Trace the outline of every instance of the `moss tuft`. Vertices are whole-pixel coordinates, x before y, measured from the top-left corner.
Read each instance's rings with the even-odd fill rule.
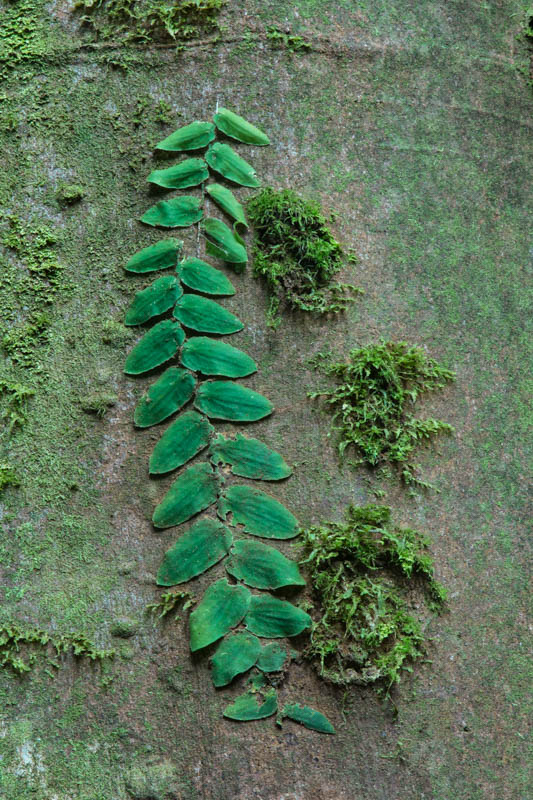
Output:
[[[146,42],[154,40],[181,40],[193,38],[210,31],[216,27],[218,15],[226,0],[157,0],[76,0],[75,8],[83,11],[82,22],[91,29],[96,39],[107,40],[112,39],[124,42]]]
[[[56,199],[59,204],[64,206],[74,204],[82,200],[85,195],[85,191],[84,187],[78,184],[62,184],[59,188],[56,194]]]
[[[98,649],[84,634],[76,633],[54,636],[42,630],[31,628],[25,628],[15,623],[8,623],[0,626],[0,666],[10,668],[19,675],[29,672],[40,656],[51,666],[58,667],[57,661],[50,657],[50,652],[57,657],[61,654],[70,652],[77,657],[86,657],[93,661],[97,660],[101,661],[114,656],[114,651]]]
[[[11,468],[9,464],[4,463],[0,463],[0,495],[7,487],[11,486],[16,487],[20,485],[20,480],[16,472]]]
[[[170,591],[162,593],[159,602],[150,604],[146,608],[146,612],[154,615],[159,619],[166,617],[170,613],[177,609],[183,601],[183,610],[185,611],[195,603],[196,599],[194,595],[187,591]],[[179,619],[179,615],[175,615],[175,620]]]
[[[248,201],[246,207],[249,218],[254,228],[255,238],[253,248],[254,274],[265,279],[272,295],[269,313],[269,324],[274,328],[281,322],[278,313],[282,301],[303,311],[320,313],[344,311],[353,298],[353,293],[362,291],[351,285],[331,282],[343,265],[343,250],[328,228],[320,207],[316,202],[307,200],[288,189],[279,191],[267,186]]]
[[[294,53],[301,53],[309,51],[312,49],[312,44],[301,36],[292,34],[289,32],[285,32],[274,26],[270,26],[267,31],[266,35],[268,40],[279,47],[284,48]]]
[[[419,347],[409,347],[405,342],[382,342],[351,351],[348,363],[331,361],[321,352],[310,363],[327,375],[335,378],[337,387],[309,393],[310,398],[323,398],[334,413],[332,428],[340,434],[339,451],[342,456],[348,447],[354,447],[361,456],[354,464],[366,464],[372,467],[387,464],[400,465],[402,478],[406,483],[428,488],[435,488],[416,477],[416,467],[411,460],[413,451],[420,442],[431,438],[439,433],[453,433],[453,428],[448,424],[432,418],[422,420],[413,416],[411,410],[420,394],[440,389],[455,378],[455,374],[427,356]]]
[[[118,400],[117,396],[113,394],[103,392],[92,394],[80,401],[83,410],[87,413],[94,414],[100,418],[104,417],[108,410],[116,404]]]
[[[316,605],[310,643],[305,653],[322,677],[335,684],[375,684],[386,692],[399,681],[402,671],[410,669],[410,663],[424,655],[424,641],[420,620],[411,613],[408,595],[417,577],[423,586],[428,607],[435,612],[442,610],[446,596],[444,588],[434,579],[433,562],[427,551],[428,539],[414,529],[397,527],[390,523],[391,509],[384,506],[368,505],[360,508],[348,506],[345,523],[327,522],[303,531],[304,558],[300,562],[308,572]]]
[[[4,397],[6,402],[4,407],[0,414],[0,419],[5,420],[6,429],[9,436],[15,427],[23,427],[27,420],[27,407],[28,399],[34,395],[35,391],[21,384],[4,380],[0,380],[0,396]]]

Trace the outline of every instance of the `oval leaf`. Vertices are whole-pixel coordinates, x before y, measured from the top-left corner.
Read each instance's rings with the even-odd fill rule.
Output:
[[[124,369],[125,374],[136,375],[148,371],[162,364],[174,356],[185,338],[184,333],[179,323],[173,320],[165,320],[158,323],[143,336],[127,357]]]
[[[261,651],[261,644],[255,636],[245,632],[239,632],[227,638],[221,643],[212,659],[212,677],[214,686],[219,687],[229,684],[236,676],[245,672],[254,666]]]
[[[215,137],[215,127],[212,123],[196,121],[180,128],[169,136],[156,145],[156,149],[167,151],[185,151],[199,149],[208,145]]]
[[[192,373],[174,366],[165,371],[161,377],[153,384],[142,398],[136,408],[134,414],[134,422],[136,426],[144,428],[157,424],[169,417],[185,405],[192,397],[196,383]]]
[[[137,273],[143,273],[175,267],[179,256],[183,247],[183,241],[174,239],[167,239],[156,243],[143,249],[132,256],[125,266],[124,269],[130,272]]]
[[[149,286],[143,290],[137,292],[125,316],[125,324],[129,326],[142,324],[155,316],[162,314],[172,307],[183,292],[176,276],[172,275],[166,275],[157,279]]]
[[[222,559],[227,553],[232,543],[232,535],[226,526],[212,519],[204,519],[196,523],[166,552],[162,563],[157,575],[157,585],[162,586],[173,586],[185,582],[202,573]]]
[[[277,642],[273,642],[263,647],[256,663],[257,668],[268,673],[281,671],[287,659],[288,655],[284,648]]]
[[[183,465],[207,446],[214,429],[205,417],[194,411],[189,411],[179,417],[165,432],[153,450],[149,463],[149,474],[163,474],[173,470]]]
[[[254,421],[264,418],[273,412],[273,405],[262,395],[238,384],[227,381],[204,381],[199,388],[195,400],[195,407],[211,418],[233,421]]]
[[[217,183],[213,183],[206,187],[206,191],[213,199],[236,223],[241,224],[246,227],[248,226],[245,216],[243,207],[235,197],[231,190]]]
[[[233,515],[231,524],[244,524],[244,532],[257,536],[276,539],[287,539],[292,538],[298,534],[299,525],[297,519],[278,501],[269,495],[257,489],[246,486],[230,486],[219,499],[218,512],[224,520],[230,511]]]
[[[257,370],[257,365],[246,353],[224,342],[203,337],[193,337],[187,340],[181,351],[181,360],[184,366],[192,370],[208,375],[218,375],[235,378],[248,376]]]
[[[163,227],[187,227],[199,221],[202,217],[202,199],[190,196],[176,197],[169,200],[163,200],[159,202],[146,211],[139,220],[147,225]]]
[[[240,185],[250,187],[257,187],[261,185],[252,166],[238,155],[236,151],[229,145],[217,142],[210,146],[205,156],[205,160],[212,169],[220,174],[225,178]]]
[[[260,704],[261,695],[250,691],[238,697],[233,704],[228,705],[223,713],[223,717],[239,721],[249,721],[262,719],[273,715],[277,710],[277,692],[272,688],[264,697],[264,702]]]
[[[246,615],[245,622],[247,629],[256,635],[266,638],[279,638],[296,636],[311,626],[312,622],[311,617],[305,612],[291,604],[268,595],[252,596],[249,610]]]
[[[246,144],[265,146],[270,144],[269,138],[260,130],[242,117],[229,110],[221,107],[214,117],[215,123],[218,129],[228,136]]]
[[[147,181],[165,188],[176,189],[185,188],[199,185],[209,177],[209,172],[204,159],[192,158],[181,162],[178,164],[163,170],[155,170],[148,176]]]
[[[280,715],[281,718],[287,717],[299,723],[312,730],[324,733],[335,734],[335,730],[333,726],[323,714],[307,706],[302,706],[298,704],[285,704]]]
[[[221,579],[210,586],[206,591],[200,603],[191,614],[189,619],[190,631],[190,649],[194,652],[211,644],[223,636],[232,628],[239,624],[244,617],[250,604],[251,595],[247,587],[230,585],[226,579]]]
[[[178,268],[179,277],[183,284],[194,290],[213,295],[231,295],[235,294],[235,288],[231,282],[220,270],[197,258],[192,257],[183,261]]]
[[[213,463],[218,464],[232,464],[232,473],[239,476],[253,479],[274,481],[283,479],[291,475],[292,471],[279,453],[269,448],[262,442],[254,438],[249,438],[237,433],[236,439],[230,439],[220,435],[211,444],[210,452]]]
[[[164,528],[179,524],[186,521],[196,514],[208,507],[216,501],[219,485],[217,476],[208,463],[202,463],[189,468],[175,480],[166,494],[155,510],[152,519],[154,525],[159,528]]]
[[[203,221],[202,231],[208,240],[207,245],[207,249],[212,255],[230,263],[243,263],[247,262],[247,254],[246,249],[241,242],[238,241],[233,233],[222,221],[215,218],[208,218]]]
[[[219,334],[231,334],[243,329],[243,324],[236,316],[213,300],[192,294],[185,294],[177,302],[173,314],[184,326],[197,331]]]
[[[300,574],[297,564],[272,547],[259,542],[240,540],[235,543],[230,557],[225,565],[227,572],[238,580],[254,588],[273,590],[288,586],[304,586],[306,582]]]

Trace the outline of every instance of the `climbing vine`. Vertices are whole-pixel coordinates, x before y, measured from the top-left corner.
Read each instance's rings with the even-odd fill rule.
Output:
[[[189,617],[191,653],[217,645],[211,660],[213,685],[220,688],[231,683],[234,678],[253,669],[247,690],[225,709],[224,717],[242,722],[277,715],[278,725],[285,716],[319,732],[334,733],[332,725],[321,713],[299,703],[288,703],[279,709],[276,688],[293,654],[277,640],[296,636],[312,628],[311,616],[297,606],[270,593],[276,590],[306,585],[296,563],[262,540],[292,541],[301,531],[296,517],[271,494],[233,480],[237,477],[270,482],[286,479],[293,473],[281,455],[257,439],[240,434],[233,437],[216,434],[213,421],[252,423],[271,415],[275,408],[266,397],[234,381],[257,372],[257,365],[246,353],[218,338],[242,330],[243,322],[212,298],[236,293],[232,283],[223,272],[200,258],[183,254],[183,241],[167,237],[131,256],[124,269],[140,275],[172,269],[138,292],[126,313],[125,325],[138,326],[162,317],[140,339],[126,358],[125,373],[133,377],[166,367],[134,408],[134,422],[139,429],[158,425],[183,410],[158,439],[149,460],[149,475],[165,475],[182,470],[155,509],[151,520],[157,529],[172,528],[198,517],[165,554],[156,579],[160,587],[181,586],[223,561],[228,576],[214,581],[207,589]],[[179,129],[157,145],[157,149],[178,153],[203,151],[203,157],[188,157],[175,165],[150,173],[147,181],[167,189],[201,188],[201,196],[181,195],[161,200],[144,213],[140,222],[158,228],[185,228],[195,225],[205,240],[207,254],[229,264],[239,273],[246,267],[247,251],[240,232],[248,226],[243,206],[229,188],[211,178],[214,174],[237,186],[258,187],[260,183],[252,166],[225,140],[217,140],[217,133],[248,145],[267,146],[270,140],[262,131],[227,109],[219,109],[211,122],[194,122]],[[151,609],[163,616],[189,596],[178,589],[175,599],[169,591]],[[205,215],[208,202],[213,201],[233,224],[232,228],[218,218]],[[206,458],[187,466],[201,452]],[[215,509],[217,516],[197,515]]]

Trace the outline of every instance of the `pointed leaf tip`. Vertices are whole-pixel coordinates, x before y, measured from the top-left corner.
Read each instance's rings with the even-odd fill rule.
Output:
[[[237,114],[225,108],[220,108],[214,116],[215,123],[218,129],[228,136],[246,144],[265,146],[270,144],[269,137],[259,129]]]
[[[254,168],[237,154],[230,145],[217,142],[210,146],[205,156],[205,160],[212,169],[220,174],[226,179],[243,186],[250,187],[259,187],[261,184],[256,175]]]
[[[156,145],[156,149],[167,151],[184,151],[200,149],[208,145],[215,137],[215,127],[213,123],[196,121],[180,128]]]
[[[162,200],[147,210],[139,220],[148,225],[156,227],[187,227],[199,221],[203,217],[202,204],[202,199],[190,196],[176,197],[169,200]]]

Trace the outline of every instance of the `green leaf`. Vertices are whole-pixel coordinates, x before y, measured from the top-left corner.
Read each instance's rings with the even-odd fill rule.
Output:
[[[335,734],[335,730],[333,726],[323,714],[307,706],[302,706],[298,704],[288,704],[284,705],[280,713],[280,719],[287,717],[299,723],[312,730],[329,734]],[[277,724],[282,724],[279,720]]]
[[[173,197],[168,200],[162,200],[147,210],[139,220],[147,225],[163,227],[187,227],[197,222],[201,219],[203,214],[202,207],[202,199],[190,196]]]
[[[206,163],[203,159],[195,158],[191,158],[163,170],[155,170],[148,176],[147,181],[165,188],[178,189],[196,186],[208,179],[209,173]]]
[[[261,185],[252,166],[238,155],[232,147],[227,144],[217,142],[210,146],[205,156],[205,160],[212,169],[220,174],[225,178],[240,185],[250,187],[258,187]]]
[[[125,266],[124,269],[130,272],[137,273],[143,273],[175,267],[180,253],[183,247],[183,241],[175,239],[167,239],[158,242],[141,250],[131,257]]]
[[[260,130],[242,117],[229,110],[221,107],[218,112],[214,115],[214,120],[218,129],[228,136],[246,144],[262,146],[269,145],[271,140]]]
[[[152,519],[154,526],[160,528],[164,528],[179,524],[186,521],[196,514],[208,507],[216,501],[219,485],[217,474],[213,471],[208,463],[201,463],[189,468],[177,478],[155,510]]]
[[[212,441],[210,452],[212,461],[216,464],[232,464],[232,474],[253,479],[274,481],[283,479],[291,475],[292,471],[280,454],[269,448],[262,442],[257,439],[245,437],[241,434],[237,434],[235,439],[226,438],[220,435]]]
[[[232,535],[228,528],[215,520],[206,518],[197,522],[185,533],[178,540],[165,554],[163,561],[157,575],[157,585],[162,586],[173,586],[185,582],[202,573],[222,559],[228,552],[232,542]]]
[[[199,149],[208,145],[215,137],[215,127],[212,123],[206,122],[194,122],[182,127],[156,145],[156,149],[167,151],[185,151]]]
[[[129,326],[142,324],[153,317],[163,313],[173,306],[183,292],[176,276],[172,275],[165,275],[157,279],[145,289],[137,292],[125,316],[125,324]]]
[[[220,579],[210,586],[206,591],[200,603],[190,616],[189,622],[190,630],[190,649],[194,652],[211,644],[223,636],[232,628],[239,624],[244,617],[250,604],[251,595],[247,587],[236,585],[230,585],[226,579]]]
[[[269,495],[257,489],[246,486],[230,486],[219,499],[218,512],[224,520],[230,511],[233,516],[231,524],[244,524],[244,532],[257,536],[276,539],[287,539],[295,537],[298,533],[299,524],[295,516],[279,502]]]
[[[247,540],[240,540],[234,543],[230,557],[226,563],[226,569],[230,575],[250,586],[255,588],[273,590],[288,586],[304,586],[306,582],[302,577],[296,563],[287,558],[276,549],[263,543]]]
[[[246,353],[224,342],[204,337],[193,337],[187,340],[181,351],[181,360],[184,366],[192,370],[208,375],[218,375],[235,378],[248,376],[257,370],[257,365]]]
[[[215,218],[206,218],[203,223],[201,229],[207,240],[207,251],[212,255],[230,263],[247,263],[247,255],[246,248],[238,241],[233,233],[222,221]]]
[[[205,417],[194,411],[190,411],[181,415],[165,432],[154,448],[149,463],[149,474],[163,474],[173,470],[183,465],[203,449],[208,446],[211,435],[214,429]]]
[[[177,302],[173,314],[184,326],[197,331],[220,334],[231,334],[243,329],[243,324],[236,316],[213,300],[192,294],[185,294]]]
[[[288,655],[285,649],[277,642],[273,642],[263,647],[256,663],[256,667],[264,672],[277,672],[281,671],[287,659]]]
[[[212,677],[215,687],[220,687],[229,684],[236,676],[245,672],[254,666],[261,651],[261,644],[256,637],[246,632],[239,632],[224,640],[219,646],[212,659]]]
[[[186,337],[179,323],[173,320],[165,320],[158,323],[145,334],[132,350],[126,360],[124,370],[125,374],[136,375],[148,371],[162,364],[174,356]]]
[[[272,689],[264,695],[264,703],[260,704],[261,695],[251,691],[245,693],[237,698],[234,703],[227,706],[223,713],[223,717],[239,721],[249,721],[262,719],[273,715],[277,710],[277,695],[276,690]]]
[[[185,285],[194,290],[213,295],[235,295],[235,288],[231,282],[220,270],[197,258],[192,257],[182,261],[178,268],[179,278]]]
[[[296,636],[311,626],[312,622],[311,617],[305,612],[290,603],[268,595],[254,595],[251,600],[250,607],[245,618],[245,623],[248,630],[261,637],[268,638],[278,638]]]
[[[264,418],[273,412],[273,405],[262,395],[238,384],[227,381],[205,381],[199,387],[195,400],[195,407],[211,418],[233,421],[254,421]]]
[[[196,383],[195,379],[190,372],[176,367],[170,367],[161,376],[148,390],[146,394],[142,397],[134,412],[134,422],[136,426],[143,428],[158,424],[182,408],[192,397]]]
[[[231,190],[217,183],[212,183],[205,188],[207,192],[213,199],[237,224],[241,224],[248,228],[248,224],[246,220],[243,207],[235,197]]]

